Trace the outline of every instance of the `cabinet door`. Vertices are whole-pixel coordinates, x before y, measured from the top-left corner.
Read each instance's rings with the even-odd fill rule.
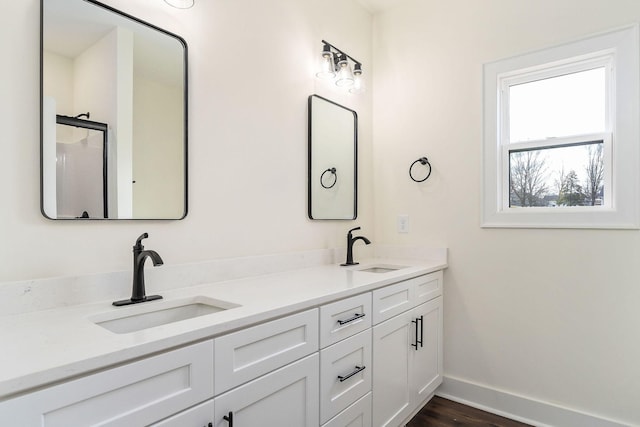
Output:
[[[90,426],[137,427],[157,421],[213,397],[213,341],[208,341],[182,348],[54,386],[0,403],[0,426],[30,426],[53,427]]]
[[[442,324],[443,320],[442,311],[442,296],[414,308],[412,312],[413,321],[417,321],[419,341],[422,343],[416,348],[412,347],[410,364],[412,372],[412,377],[411,393],[414,400],[411,407],[416,408],[425,402],[442,382]]]
[[[409,361],[414,349],[411,345],[415,336],[411,310],[407,311],[375,326],[373,330],[373,426],[378,427],[386,426],[396,427],[410,415],[412,409],[409,388],[412,375],[410,371]]]
[[[208,427],[209,423],[212,423],[214,419],[214,403],[212,398],[206,402],[189,409],[152,425],[152,427]]]
[[[319,423],[319,357],[316,353],[299,361],[286,366],[219,396],[214,399],[215,415],[214,427],[249,427],[264,426],[293,427],[317,427]]]

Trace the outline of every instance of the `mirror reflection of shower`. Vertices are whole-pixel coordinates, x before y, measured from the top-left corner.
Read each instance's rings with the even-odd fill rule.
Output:
[[[58,218],[108,218],[107,185],[107,124],[90,121],[90,113],[85,113],[74,117],[56,115],[56,205]]]

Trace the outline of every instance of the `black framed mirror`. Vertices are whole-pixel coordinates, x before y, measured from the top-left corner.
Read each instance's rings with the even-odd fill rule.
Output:
[[[353,220],[357,218],[357,143],[358,135],[357,116],[356,112],[332,101],[317,95],[311,95],[308,99],[308,218],[315,220]]]
[[[41,212],[50,219],[183,219],[187,213],[187,44],[181,37],[94,0],[41,0]]]

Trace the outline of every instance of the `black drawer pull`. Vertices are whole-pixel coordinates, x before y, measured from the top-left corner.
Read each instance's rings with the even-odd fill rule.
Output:
[[[354,321],[361,318],[365,317],[365,313],[356,313],[353,317],[345,320],[339,320],[337,321],[339,325],[343,325]]]
[[[339,376],[337,377],[340,382],[343,382],[348,379],[352,377],[365,369],[365,366],[359,367],[360,366],[356,366],[354,371],[344,376]]]
[[[223,419],[228,422],[229,427],[233,427],[233,413],[231,410],[228,414],[228,415],[223,416]]]

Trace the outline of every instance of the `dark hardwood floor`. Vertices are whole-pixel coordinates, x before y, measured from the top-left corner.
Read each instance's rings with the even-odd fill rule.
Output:
[[[436,396],[429,401],[429,402],[405,427],[447,427],[452,426],[475,427],[483,426],[504,427],[531,427],[530,425],[522,423],[458,403]]]

